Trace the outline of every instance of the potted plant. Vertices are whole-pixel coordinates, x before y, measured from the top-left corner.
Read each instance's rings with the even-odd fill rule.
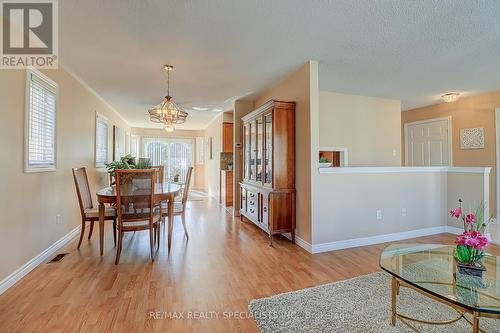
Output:
[[[332,162],[327,158],[322,156],[321,158],[320,156],[319,163],[319,167],[322,168],[326,168],[331,166],[332,164]]]
[[[484,221],[484,203],[481,203],[478,207],[466,214],[462,208],[462,200],[459,198],[459,207],[456,208],[450,211],[450,215],[455,218],[462,220],[464,231],[462,234],[458,235],[455,241],[456,247],[455,256],[460,273],[476,276],[481,276],[486,269],[482,262],[487,255],[484,250],[489,241],[483,234],[489,222]]]
[[[129,154],[120,158],[120,160],[116,160],[106,164],[106,169],[110,175],[110,179],[111,185],[115,185],[115,180],[116,170],[140,169],[147,169],[151,167],[149,159],[145,158],[140,158],[137,164],[135,162],[136,158]]]

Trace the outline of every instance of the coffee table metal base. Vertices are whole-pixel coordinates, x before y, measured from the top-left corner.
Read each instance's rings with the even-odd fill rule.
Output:
[[[395,326],[396,319],[398,319],[409,328],[418,333],[423,333],[415,327],[411,322],[421,323],[431,325],[449,325],[463,319],[469,323],[472,327],[472,332],[477,333],[481,332],[485,333],[479,326],[479,319],[481,316],[486,317],[499,318],[499,316],[480,313],[476,311],[472,311],[450,302],[444,300],[413,286],[394,276],[392,276],[392,286],[391,299],[392,307],[391,326]],[[458,312],[459,316],[453,319],[445,321],[428,321],[409,317],[398,313],[397,310],[397,297],[399,294],[400,287],[406,287],[418,292],[419,293],[434,300],[447,305],[451,307]],[[472,321],[465,316],[466,312],[472,315]]]

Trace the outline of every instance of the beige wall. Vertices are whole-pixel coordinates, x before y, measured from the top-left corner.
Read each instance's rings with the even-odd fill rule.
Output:
[[[324,91],[320,91],[319,98],[319,138],[321,147],[348,147],[349,166],[400,166],[401,136],[401,104],[399,100],[395,100],[363,96],[351,95]]]
[[[205,164],[196,164],[196,158],[197,154],[196,147],[196,137],[204,137],[204,130],[174,130],[174,132],[167,132],[160,128],[131,128],[131,134],[142,136],[156,137],[165,138],[178,138],[193,139],[194,155],[193,168],[194,166],[193,174],[194,182],[191,183],[193,187],[199,189],[206,190],[205,173]]]
[[[317,196],[324,198],[316,204],[317,214],[313,224],[314,230],[313,245],[390,234],[437,227],[453,226],[461,228],[461,225],[449,218],[449,211],[457,206],[458,199],[463,198],[466,208],[478,205],[485,197],[485,189],[488,185],[483,173],[455,172],[438,171],[428,172],[394,172],[320,174],[321,184],[318,188]],[[382,220],[376,220],[376,210],[382,210]],[[406,208],[406,216],[402,217],[402,208]]]
[[[311,121],[311,84],[317,87],[317,62],[310,61],[306,63],[284,80],[262,94],[255,101],[256,108],[271,99],[276,99],[296,102],[295,121],[295,165],[296,203],[297,236],[310,243],[312,237],[311,216],[311,187],[312,181],[311,156],[313,149],[311,126],[317,126],[314,121]],[[311,76],[315,82],[311,83]]]
[[[204,131],[205,145],[205,185],[208,193],[219,201],[220,193],[220,154],[222,150],[222,123],[227,116],[223,113],[221,113],[214,119]],[[212,159],[210,159],[210,148],[209,144],[210,136],[212,139]]]
[[[500,107],[500,91],[473,96],[464,97],[453,103],[443,103],[402,112],[401,125],[403,129],[405,123],[441,117],[452,116],[452,138],[453,166],[467,166],[492,167],[492,171],[490,177],[490,211],[492,216],[496,216],[496,157],[495,108]],[[485,130],[485,148],[474,150],[461,150],[459,142],[459,133],[461,128],[470,128],[472,127],[483,127]],[[402,130],[402,159],[404,162],[404,133]]]
[[[2,177],[2,184],[0,194],[0,209],[3,215],[0,221],[0,280],[7,276],[51,245],[79,225],[81,221],[77,198],[71,171],[73,167],[86,166],[92,193],[107,184],[105,169],[96,169],[94,165],[95,129],[95,111],[107,116],[109,129],[108,136],[109,159],[111,160],[112,142],[112,126],[117,124],[124,132],[129,130],[129,126],[111,109],[67,72],[62,68],[58,70],[48,70],[43,72],[60,85],[57,113],[57,172],[23,174],[23,154],[26,72],[22,70],[0,70],[0,119],[1,153],[0,173]],[[62,223],[56,225],[56,214],[61,214]]]
[[[467,211],[473,210],[481,204],[485,198],[485,185],[488,186],[488,184],[484,184],[484,174],[466,173],[449,173],[447,178],[448,190],[447,203],[448,211],[457,207],[459,198],[463,200],[463,209]],[[463,224],[459,223],[456,219],[447,214],[447,225],[455,227],[462,228]]]

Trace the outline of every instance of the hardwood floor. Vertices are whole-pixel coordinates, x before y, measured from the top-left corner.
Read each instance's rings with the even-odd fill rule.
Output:
[[[193,331],[214,332],[256,332],[257,328],[252,318],[225,319],[230,315],[245,317],[250,299],[264,297],[379,271],[378,257],[385,244],[319,254],[313,256],[283,238],[277,237],[273,248],[268,246],[267,236],[251,223],[242,223],[232,217],[213,200],[188,202],[186,218],[190,239],[186,242],[179,216],[175,221],[171,255],[167,255],[165,237],[163,237],[160,251],[155,262],[150,263],[148,234],[139,232],[125,236],[121,260],[118,266],[114,265],[114,251],[111,228],[107,230],[104,257],[99,257],[97,229],[91,241],[85,240],[77,251],[77,238],[59,252],[70,252],[61,262],[41,265],[0,297],[0,332],[71,332],[75,331],[88,332],[189,332]],[[454,236],[447,234],[415,239],[407,242],[452,243]],[[189,311],[206,318],[189,319]],[[488,250],[498,254],[500,247],[493,246]]]

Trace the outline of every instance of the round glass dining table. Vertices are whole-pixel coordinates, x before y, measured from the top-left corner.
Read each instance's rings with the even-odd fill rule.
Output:
[[[173,213],[174,199],[180,192],[181,186],[177,184],[167,183],[157,183],[155,186],[154,201],[159,204],[166,201],[168,205],[168,248],[170,252],[171,238],[173,226]],[[111,186],[102,189],[97,192],[97,197],[99,212],[99,232],[100,252],[100,256],[103,256],[104,246],[104,222],[105,204],[109,204],[113,205],[117,203],[116,186]]]

